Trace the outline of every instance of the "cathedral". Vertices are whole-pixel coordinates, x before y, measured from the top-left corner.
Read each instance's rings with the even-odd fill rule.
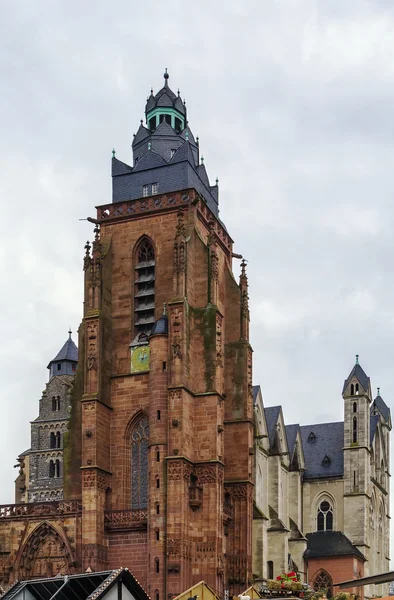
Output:
[[[260,386],[253,385],[252,350],[249,340],[249,296],[245,259],[233,252],[233,239],[219,216],[219,181],[211,185],[198,144],[189,126],[185,102],[170,88],[167,70],[161,90],[148,96],[144,116],[132,142],[132,165],[112,156],[112,201],[96,210],[92,242],[86,242],[84,258],[84,303],[77,348],[69,332],[66,342],[49,364],[49,379],[39,404],[38,417],[31,423],[31,446],[18,457],[19,473],[15,483],[15,505],[0,505],[0,584],[6,589],[18,580],[128,568],[153,600],[169,600],[203,579],[222,596],[240,594],[250,585],[295,569],[303,580],[333,596],[337,582],[387,571],[389,562],[389,465],[390,410],[379,393],[373,398],[370,381],[357,359],[342,389],[343,422],[307,425],[286,424],[281,406],[265,407]],[[377,588],[361,590],[353,589],[370,598]]]

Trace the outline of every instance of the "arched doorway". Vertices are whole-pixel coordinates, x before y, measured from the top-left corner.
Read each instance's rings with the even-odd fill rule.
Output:
[[[44,522],[39,525],[31,534],[24,545],[21,553],[18,568],[18,578],[22,579],[40,577],[53,577],[59,574],[69,574],[73,572],[74,562],[68,544],[51,524]]]

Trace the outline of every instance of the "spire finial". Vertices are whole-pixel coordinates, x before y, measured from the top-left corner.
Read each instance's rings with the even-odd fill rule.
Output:
[[[115,158],[116,152],[114,148],[112,150],[112,158]]]
[[[377,387],[377,396],[380,396],[380,387]]]
[[[151,87],[151,91],[150,89],[151,92],[151,95],[153,95],[153,87]]]
[[[178,97],[180,96],[180,92],[179,87],[177,91]]]
[[[70,325],[68,333],[69,334],[69,338],[71,341],[71,336],[72,332],[71,327]]]
[[[243,258],[242,257],[241,266],[241,275],[244,276],[246,275],[246,264],[247,264],[245,259]]]
[[[359,356],[360,355],[356,354],[356,365],[360,364],[359,363]]]
[[[163,315],[166,315],[167,309],[167,304],[165,301],[163,304]]]
[[[204,158],[205,157],[201,156],[201,163],[203,166],[204,162]]]
[[[216,181],[216,186],[218,186],[219,182],[218,176],[215,181]]]
[[[140,119],[140,124],[143,125],[143,119]]]
[[[168,86],[168,83],[169,75],[167,71],[167,68],[165,68],[165,72],[163,76],[165,80],[165,86]]]

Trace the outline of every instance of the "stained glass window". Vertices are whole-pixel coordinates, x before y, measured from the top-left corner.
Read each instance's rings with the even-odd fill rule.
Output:
[[[318,508],[317,517],[317,531],[333,531],[333,510],[331,504],[326,500],[322,500]]]
[[[326,597],[331,599],[332,595],[332,580],[329,574],[325,571],[320,571],[316,577],[314,581],[313,586],[314,590],[318,591],[323,590],[326,592]]]
[[[147,508],[148,492],[148,455],[149,427],[147,418],[143,415],[137,422],[134,427],[131,434],[131,442],[132,446],[131,451],[131,509],[142,509]]]

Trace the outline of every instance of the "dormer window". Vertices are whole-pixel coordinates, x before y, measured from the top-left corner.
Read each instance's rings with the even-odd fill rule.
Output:
[[[331,464],[331,460],[328,455],[325,455],[322,461],[322,465],[323,467],[327,467]]]
[[[152,183],[152,195],[157,194],[158,192],[158,183],[156,182],[157,183]]]
[[[142,195],[143,197],[147,197],[149,194],[149,186],[147,185],[143,185],[142,190]]]
[[[61,363],[57,363],[57,370],[60,371],[61,369]]]
[[[307,439],[308,443],[313,442],[316,440],[316,435],[312,432],[311,431]]]

